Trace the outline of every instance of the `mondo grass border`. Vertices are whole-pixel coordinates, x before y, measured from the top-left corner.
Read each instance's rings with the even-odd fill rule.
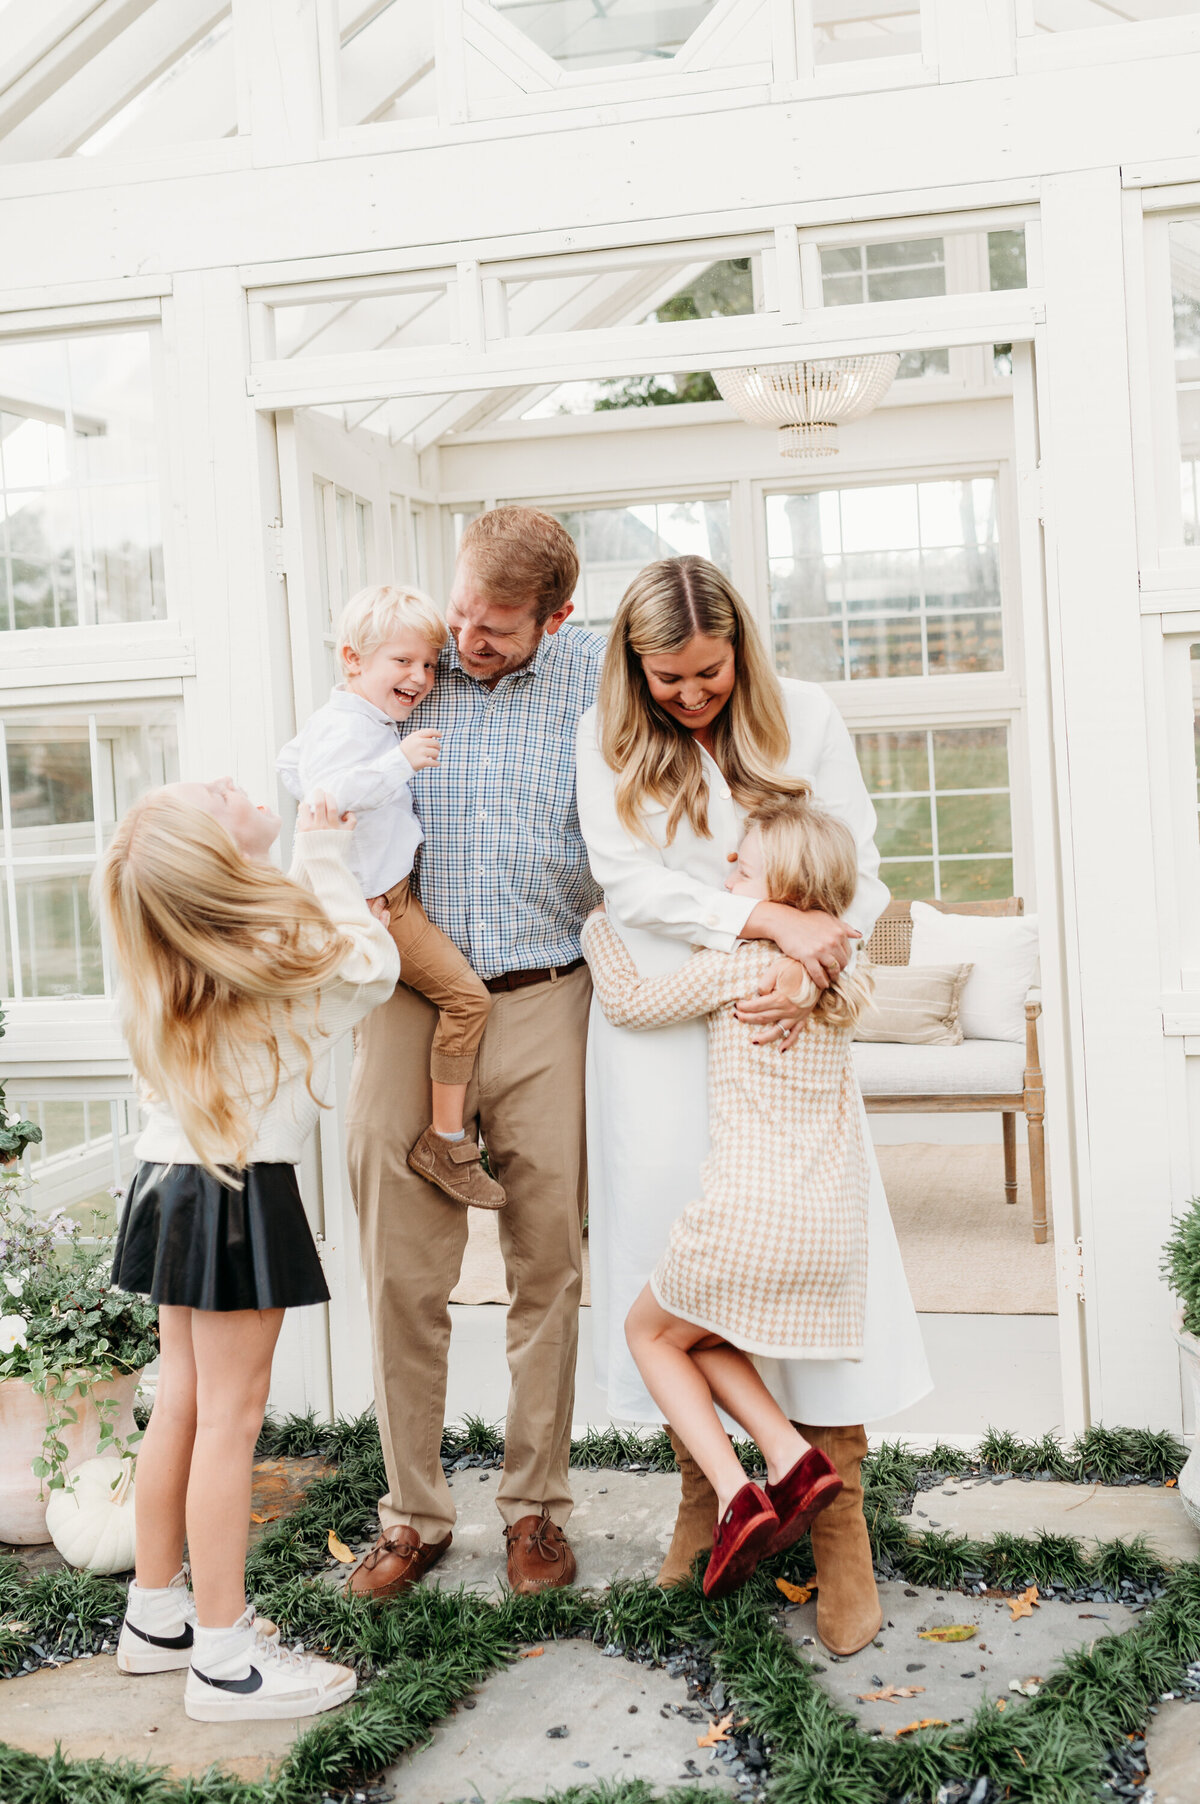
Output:
[[[598,1595],[573,1590],[493,1602],[473,1594],[421,1587],[381,1607],[362,1603],[312,1579],[328,1563],[327,1532],[360,1539],[382,1487],[382,1459],[370,1415],[328,1427],[300,1417],[264,1429],[261,1456],[317,1452],[338,1464],[251,1553],[247,1580],[259,1606],[284,1632],[355,1666],[365,1683],[353,1702],[301,1733],[273,1778],[255,1785],[216,1770],[190,1780],[129,1762],[46,1760],[0,1744],[0,1799],[9,1804],[306,1804],[350,1790],[424,1742],[453,1705],[530,1643],[576,1636],[658,1659],[702,1644],[736,1711],[770,1750],[770,1804],[931,1804],[943,1784],[985,1778],[1014,1804],[1082,1804],[1100,1797],[1108,1753],[1144,1727],[1150,1706],[1200,1655],[1200,1561],[1166,1572],[1140,1539],[1087,1546],[1071,1537],[998,1535],[984,1543],[938,1533],[913,1534],[898,1517],[911,1491],[940,1477],[990,1469],[992,1454],[1011,1463],[1029,1449],[1045,1472],[1047,1443],[985,1442],[975,1459],[947,1447],[923,1457],[897,1443],[880,1449],[863,1468],[875,1558],[898,1577],[947,1589],[966,1580],[1009,1588],[1025,1583],[1114,1590],[1124,1579],[1165,1588],[1135,1627],[1068,1654],[1032,1700],[983,1703],[969,1722],[921,1731],[898,1741],[865,1734],[821,1689],[810,1662],[778,1629],[775,1575],[803,1576],[812,1568],[806,1542],[766,1567],[735,1597],[711,1603],[695,1582],[665,1593],[643,1581],[619,1581]],[[116,1580],[67,1570],[28,1576],[10,1559],[0,1561],[0,1675],[12,1676],[31,1653],[87,1652],[120,1617],[124,1587]],[[669,1470],[674,1462],[666,1435],[591,1434],[572,1448],[577,1465]],[[1104,1430],[1106,1462],[1119,1478],[1186,1457],[1180,1444],[1126,1430]],[[471,1421],[443,1438],[446,1464],[499,1459],[503,1445],[487,1425]],[[570,1788],[555,1804],[649,1804],[654,1788],[634,1781]],[[1097,1447],[1084,1438],[1060,1454],[1098,1471]],[[696,1804],[707,1794],[687,1784],[666,1793],[672,1804]]]

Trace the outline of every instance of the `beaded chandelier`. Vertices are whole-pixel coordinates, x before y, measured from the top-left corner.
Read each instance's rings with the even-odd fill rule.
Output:
[[[781,455],[792,457],[817,457],[834,455],[838,449],[836,438],[838,422],[860,418],[875,408],[891,386],[899,365],[899,353],[891,352],[806,362],[760,365],[712,372],[721,395],[749,424],[779,427]]]

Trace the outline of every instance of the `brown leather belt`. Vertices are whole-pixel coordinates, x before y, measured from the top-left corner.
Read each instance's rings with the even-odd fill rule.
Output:
[[[586,961],[580,957],[569,963],[554,967],[516,970],[483,980],[487,990],[493,994],[516,990],[534,984],[546,982],[563,977],[581,968]]]

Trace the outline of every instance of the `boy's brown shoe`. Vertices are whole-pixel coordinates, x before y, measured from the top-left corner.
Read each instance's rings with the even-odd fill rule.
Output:
[[[469,1130],[461,1141],[447,1140],[428,1127],[406,1157],[409,1167],[434,1184],[454,1200],[464,1205],[493,1210],[504,1207],[507,1199],[502,1186],[489,1176],[483,1167],[480,1146]]]
[[[422,1543],[416,1530],[409,1526],[396,1526],[383,1532],[347,1581],[346,1594],[381,1602],[396,1596],[418,1583],[427,1571],[440,1560],[451,1545],[452,1536],[449,1532],[440,1542]]]
[[[510,1588],[515,1594],[526,1595],[571,1585],[577,1575],[575,1558],[563,1532],[544,1511],[539,1515],[529,1514],[504,1530],[507,1552],[507,1577]]]

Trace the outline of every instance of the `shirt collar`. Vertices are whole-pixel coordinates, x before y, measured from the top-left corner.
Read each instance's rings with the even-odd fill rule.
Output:
[[[555,656],[557,635],[543,633],[533,657],[524,666],[500,679],[497,689],[507,680],[516,683],[544,675]],[[463,667],[453,635],[449,635],[439,657],[439,675],[457,674],[481,689],[486,688]]]
[[[381,724],[396,728],[400,725],[391,716],[364,697],[347,689],[343,683],[333,686],[329,699],[329,705],[336,710],[359,714]]]

